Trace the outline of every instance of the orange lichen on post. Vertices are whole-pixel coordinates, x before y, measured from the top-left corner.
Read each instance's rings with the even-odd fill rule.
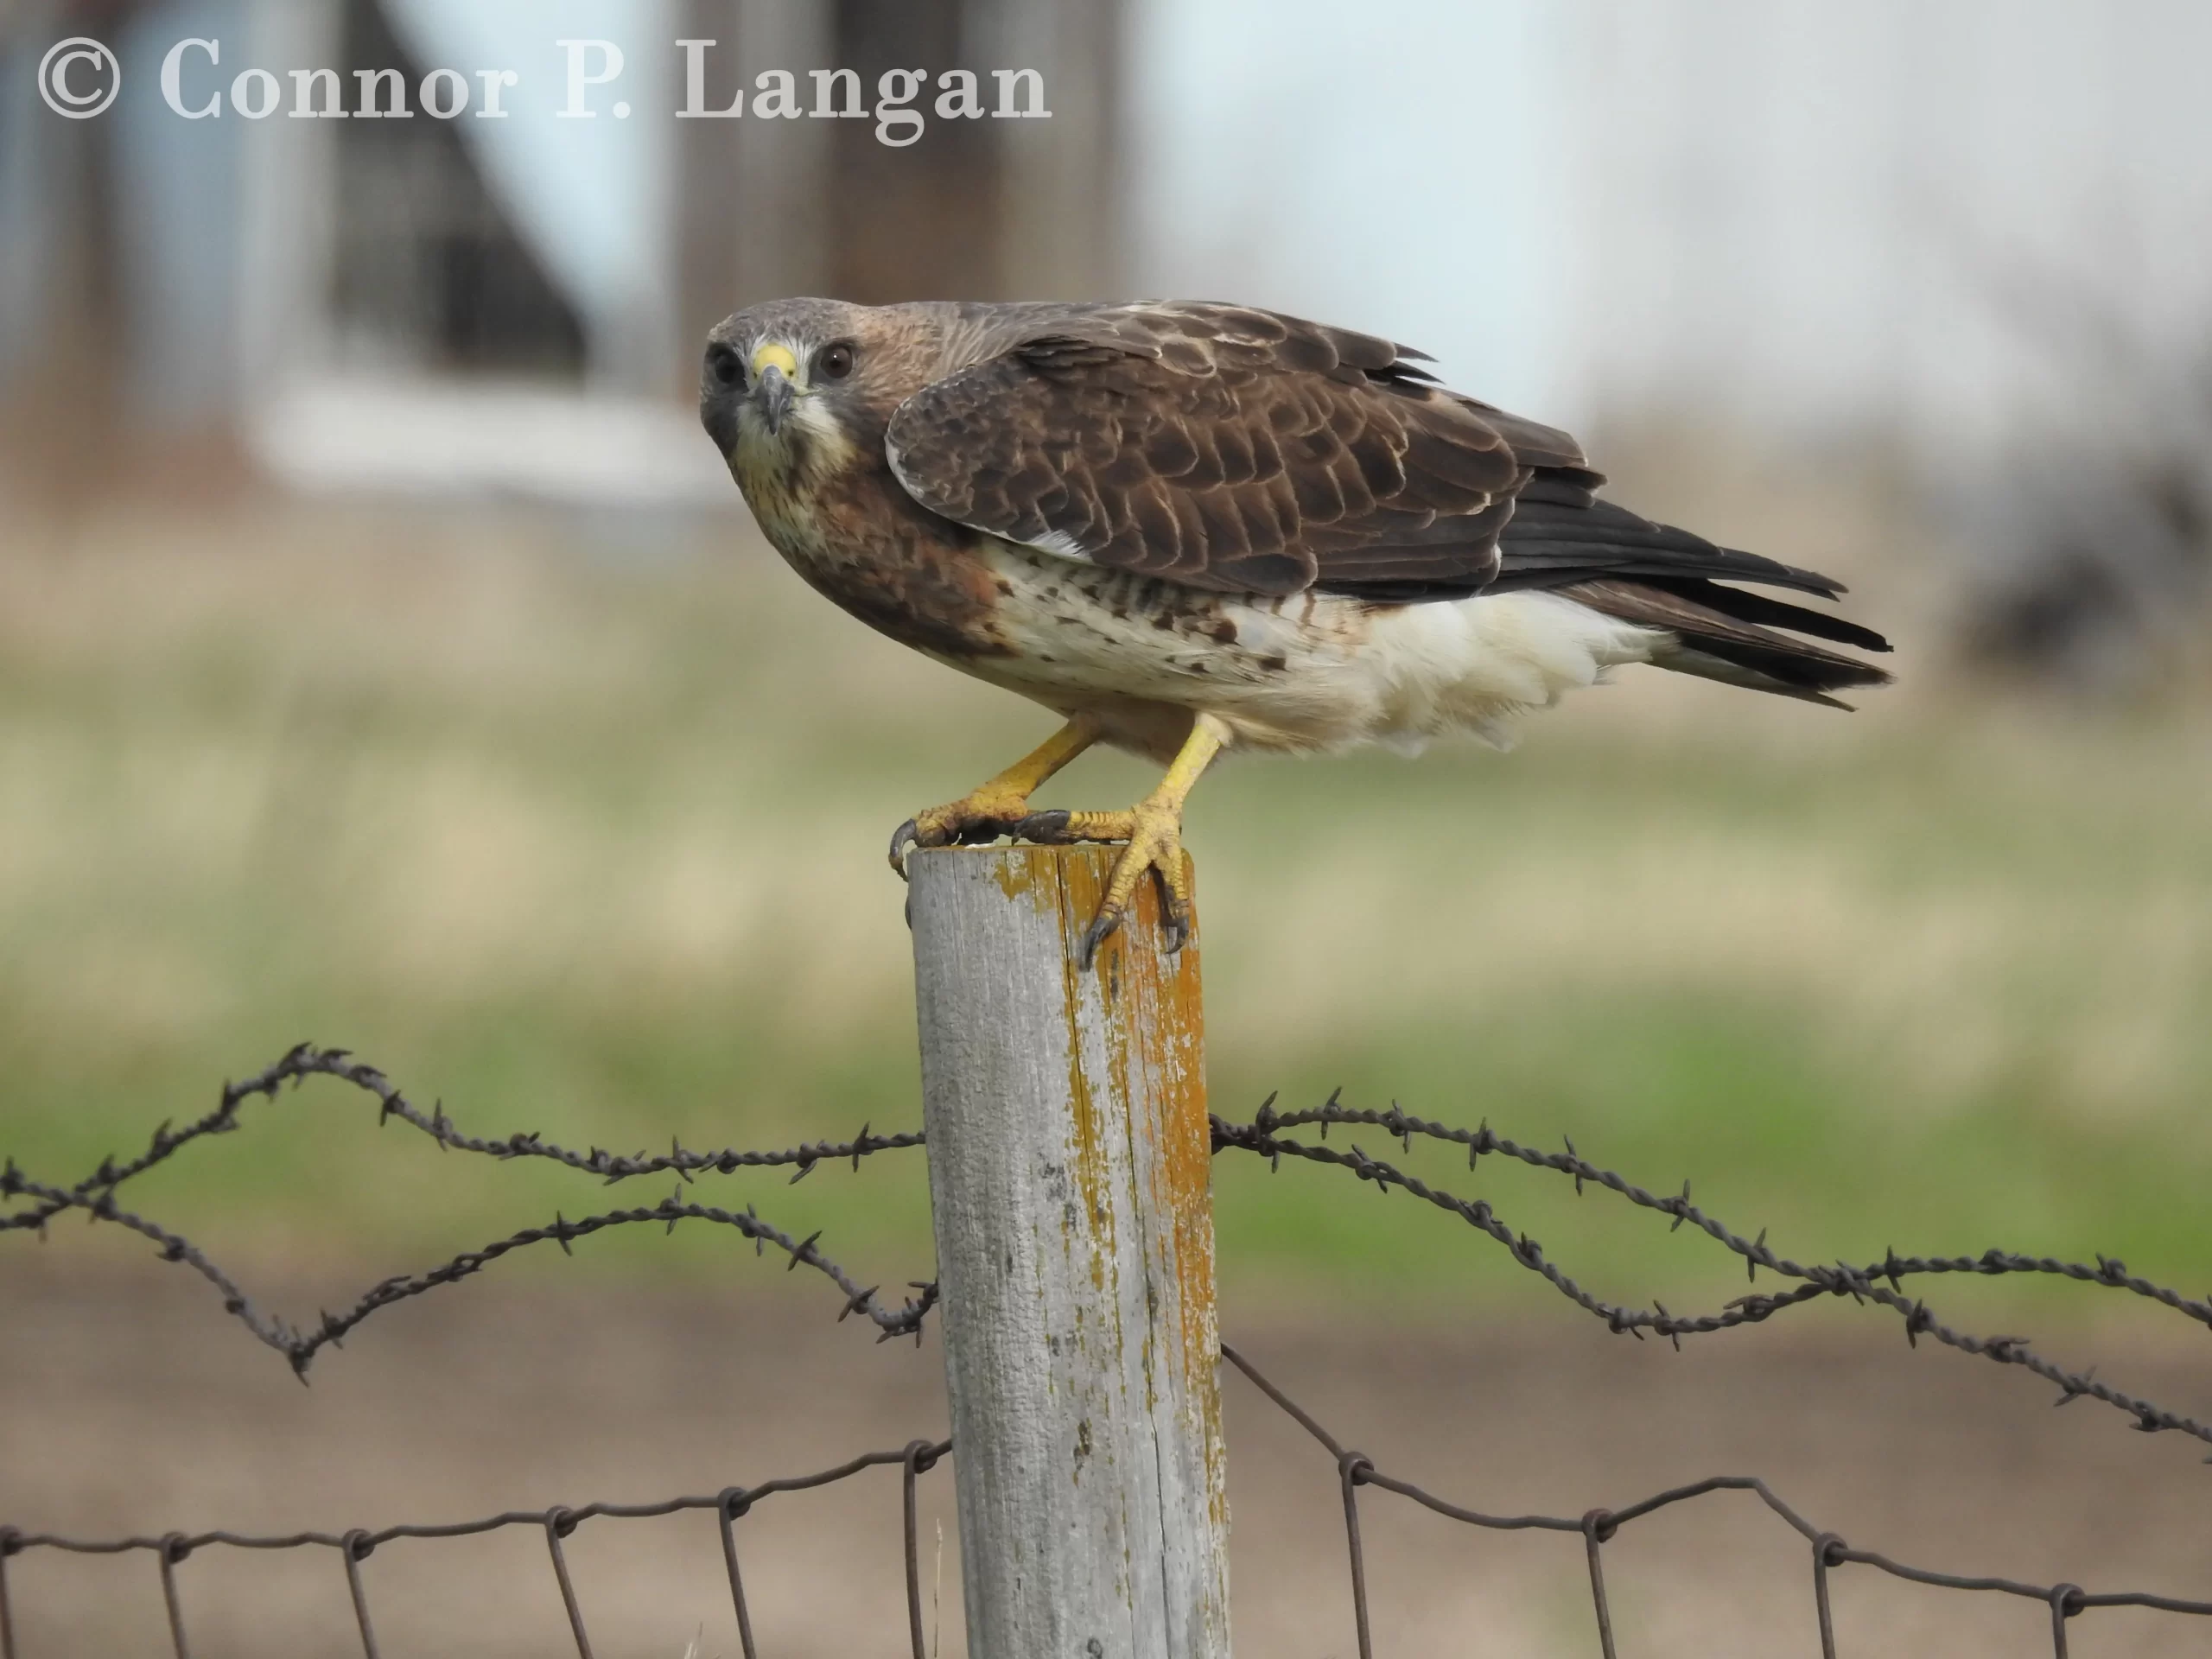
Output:
[[[973,1655],[978,1659],[1099,1649],[1141,1659],[1226,1659],[1225,1472],[1221,1428],[1200,973],[1197,944],[1166,950],[1156,890],[1147,882],[1126,922],[1084,966],[1083,940],[1110,878],[1117,848],[1083,845],[930,849],[910,858],[925,1093]]]
[[[1225,1505],[1225,1475],[1219,1460],[1218,1335],[1211,1185],[1211,1149],[1204,1062],[1204,1023],[1198,939],[1194,913],[1189,942],[1173,955],[1160,948],[1158,887],[1147,880],[1130,922],[1103,942],[1092,965],[1103,1001],[1106,1076],[1103,1090],[1084,1078],[1074,1017],[1082,1000],[1071,995],[1071,1075],[1087,1103],[1103,1096],[1133,1116],[1128,1126],[1132,1145],[1149,1146],[1149,1155],[1131,1160],[1152,1266],[1175,1281],[1176,1344],[1191,1407],[1197,1411],[1209,1446],[1217,1500]],[[1060,859],[1060,925],[1074,974],[1080,974],[1080,943],[1110,879],[1116,848],[1031,849],[1090,855]],[[1194,866],[1185,854],[1184,877],[1194,892]]]

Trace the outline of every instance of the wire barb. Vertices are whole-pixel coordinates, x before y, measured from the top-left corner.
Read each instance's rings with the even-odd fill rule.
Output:
[[[1384,1191],[1395,1187],[1465,1220],[1618,1334],[1666,1336],[1679,1348],[1681,1338],[1755,1324],[1813,1300],[1845,1296],[1885,1308],[1900,1316],[1911,1346],[1925,1333],[1946,1347],[2025,1370],[2063,1389],[2064,1399],[2088,1395],[2131,1416],[2143,1432],[2174,1431],[2212,1445],[2212,1427],[2098,1382],[2093,1371],[2071,1373],[2036,1352],[2022,1337],[1976,1337],[1939,1322],[1922,1299],[1906,1297],[1897,1287],[1907,1276],[1949,1274],[2046,1275],[2130,1292],[2212,1328],[2212,1302],[2193,1300],[2132,1274],[2116,1259],[2100,1256],[2095,1267],[1993,1249],[1974,1257],[1899,1257],[1893,1249],[1869,1266],[1803,1264],[1779,1255],[1766,1244],[1766,1230],[1747,1240],[1693,1204],[1687,1179],[1679,1195],[1661,1197],[1583,1159],[1571,1146],[1563,1154],[1541,1152],[1495,1135],[1485,1122],[1477,1131],[1454,1128],[1408,1115],[1395,1103],[1385,1111],[1349,1108],[1334,1093],[1319,1108],[1283,1111],[1270,1106],[1266,1124],[1211,1118],[1213,1150],[1245,1152],[1277,1163],[1285,1157],[1343,1169]],[[1415,1135],[1469,1147],[1471,1156],[1494,1153],[1569,1177],[1576,1184],[1612,1192],[1636,1206],[1671,1217],[1670,1231],[1687,1224],[1742,1257],[1751,1273],[1762,1268],[1796,1284],[1779,1293],[1738,1297],[1715,1313],[1680,1317],[1656,1302],[1648,1312],[1599,1299],[1552,1262],[1537,1241],[1507,1226],[1487,1200],[1465,1200],[1352,1147],[1349,1153],[1300,1141],[1282,1131],[1309,1126],[1379,1126],[1406,1141]]]
[[[798,1240],[758,1216],[688,1198],[697,1174],[788,1166],[798,1179],[819,1166],[924,1143],[918,1132],[882,1137],[865,1123],[852,1141],[808,1143],[785,1152],[690,1152],[673,1141],[667,1155],[621,1158],[598,1148],[575,1154],[529,1131],[492,1141],[462,1134],[439,1103],[423,1114],[378,1071],[341,1051],[300,1045],[264,1071],[225,1085],[215,1109],[180,1128],[165,1121],[134,1159],[109,1156],[74,1186],[39,1182],[9,1159],[0,1165],[0,1198],[22,1205],[0,1216],[0,1230],[46,1234],[48,1222],[71,1210],[146,1236],[162,1260],[190,1267],[216,1288],[225,1308],[304,1375],[311,1358],[379,1308],[470,1275],[518,1249],[550,1240],[570,1255],[574,1241],[619,1225],[700,1220],[724,1226],[830,1278],[843,1296],[839,1319],[864,1312],[884,1338],[920,1332],[940,1294],[935,1281],[911,1281],[902,1306],[892,1309],[819,1251],[820,1231]],[[1211,1119],[1212,1148],[1343,1169],[1386,1195],[1395,1189],[1459,1217],[1617,1333],[1681,1338],[1759,1323],[1803,1304],[1847,1297],[1897,1316],[1911,1344],[1926,1334],[1941,1345],[2029,1371],[2059,1388],[2058,1405],[2092,1396],[2122,1412],[2140,1432],[2177,1432],[2212,1443],[2212,1428],[2044,1359],[2021,1335],[1975,1336],[1942,1324],[1904,1281],[1938,1274],[2038,1274],[2128,1293],[2212,1328],[2212,1306],[2134,1275],[2119,1258],[2098,1255],[2094,1266],[1990,1249],[1977,1256],[1913,1257],[1886,1249],[1878,1262],[1799,1264],[1769,1248],[1765,1229],[1747,1240],[1695,1205],[1688,1180],[1678,1195],[1659,1196],[1585,1160],[1569,1140],[1563,1154],[1538,1153],[1480,1127],[1472,1132],[1426,1121],[1392,1103],[1382,1112],[1345,1107],[1338,1091],[1319,1108],[1284,1112],[1270,1095],[1248,1124]],[[346,1081],[375,1098],[379,1123],[398,1117],[447,1151],[549,1160],[611,1183],[648,1173],[673,1173],[675,1187],[658,1202],[525,1230],[420,1274],[384,1279],[344,1313],[322,1312],[310,1331],[257,1313],[238,1284],[188,1239],[120,1206],[116,1190],[196,1142],[236,1130],[243,1105],[318,1075]],[[340,1552],[365,1659],[379,1659],[361,1568],[372,1552],[396,1539],[448,1539],[525,1524],[542,1529],[579,1659],[593,1657],[563,1542],[587,1519],[653,1517],[697,1508],[715,1513],[744,1659],[757,1659],[733,1525],[767,1497],[842,1482],[872,1466],[899,1466],[910,1645],[923,1658],[916,1482],[952,1451],[950,1441],[916,1441],[810,1475],[656,1503],[505,1512],[472,1522],[260,1537],[221,1531],[87,1541],[0,1525],[0,1659],[16,1659],[10,1567],[31,1550],[156,1556],[174,1655],[189,1659],[178,1568],[195,1551],[217,1545],[257,1550],[322,1546]],[[1561,1270],[1534,1238],[1509,1226],[1487,1199],[1460,1198],[1362,1149],[1305,1143],[1287,1132],[1306,1127],[1377,1127],[1408,1150],[1418,1138],[1465,1147],[1470,1166],[1491,1154],[1571,1178],[1578,1194],[1599,1189],[1700,1232],[1744,1260],[1751,1284],[1763,1268],[1786,1283],[1772,1294],[1753,1291],[1706,1315],[1678,1316],[1656,1300],[1648,1312],[1601,1300]],[[2091,1609],[2123,1605],[2212,1617],[2212,1601],[1945,1573],[1903,1564],[1817,1529],[1756,1478],[1720,1475],[1584,1516],[1493,1516],[1456,1504],[1385,1471],[1343,1444],[1236,1351],[1224,1344],[1220,1354],[1320,1445],[1335,1462],[1344,1515],[1359,1655],[1372,1659],[1370,1605],[1357,1488],[1376,1486],[1456,1522],[1491,1529],[1580,1535],[1603,1652],[1616,1650],[1601,1549],[1626,1524],[1713,1492],[1749,1491],[1810,1544],[1822,1655],[1835,1656],[1828,1575],[1851,1563],[1923,1585],[2035,1599],[2049,1606],[2054,1651],[2065,1659],[2068,1621]]]
[[[672,1233],[678,1220],[698,1219],[731,1227],[761,1249],[771,1244],[829,1278],[843,1295],[843,1316],[862,1312],[879,1329],[880,1338],[915,1334],[937,1300],[933,1284],[893,1309],[815,1248],[819,1231],[800,1244],[747,1208],[742,1212],[683,1201],[683,1186],[698,1173],[798,1165],[802,1174],[823,1160],[840,1161],[924,1144],[920,1132],[876,1136],[867,1128],[850,1143],[817,1142],[780,1152],[691,1152],[673,1142],[667,1156],[620,1158],[597,1148],[582,1154],[546,1141],[535,1130],[491,1140],[462,1133],[439,1103],[425,1115],[377,1067],[355,1060],[349,1051],[300,1044],[267,1068],[242,1081],[225,1084],[214,1110],[178,1130],[164,1121],[141,1154],[123,1163],[108,1154],[92,1173],[68,1188],[34,1179],[10,1160],[0,1169],[0,1199],[30,1199],[26,1208],[0,1216],[0,1230],[43,1231],[54,1216],[80,1209],[90,1222],[118,1224],[155,1243],[160,1260],[188,1266],[218,1290],[225,1309],[265,1344],[283,1354],[303,1382],[315,1355],[381,1308],[470,1275],[518,1249],[549,1240],[573,1256],[573,1242],[611,1228],[658,1220]],[[613,1211],[572,1221],[558,1210],[550,1226],[523,1230],[417,1274],[391,1277],[371,1287],[343,1314],[323,1313],[312,1333],[258,1312],[240,1285],[190,1240],[118,1204],[115,1190],[200,1140],[236,1130],[244,1105],[318,1075],[346,1082],[375,1098],[379,1125],[396,1118],[429,1135],[441,1149],[474,1153],[496,1159],[543,1158],[612,1183],[639,1174],[674,1172],[679,1181],[671,1195],[656,1205]]]

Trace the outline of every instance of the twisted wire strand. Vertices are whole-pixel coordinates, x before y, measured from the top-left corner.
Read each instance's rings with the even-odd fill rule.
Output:
[[[2103,1383],[2090,1371],[2071,1372],[2034,1351],[2022,1336],[1975,1336],[1940,1321],[1921,1300],[1904,1295],[1900,1284],[1910,1274],[1953,1272],[2054,1274],[2074,1281],[2128,1290],[2202,1324],[2212,1325],[2212,1306],[2133,1276],[2115,1259],[2100,1256],[2097,1268],[1997,1251],[1970,1258],[1886,1257],[1869,1266],[1802,1264],[1777,1255],[1758,1237],[1746,1240],[1692,1204],[1688,1182],[1680,1196],[1660,1197],[1579,1157],[1528,1149],[1483,1127],[1472,1131],[1433,1123],[1399,1111],[1345,1109],[1333,1095],[1322,1107],[1279,1114],[1268,1100],[1249,1124],[1211,1118],[1214,1149],[1245,1151],[1278,1165],[1283,1155],[1346,1171],[1384,1191],[1398,1189],[1456,1216],[1504,1248],[1514,1260],[1617,1332],[1642,1337],[1647,1331],[1673,1340],[1764,1321],[1781,1312],[1824,1298],[1845,1296],[1897,1313],[1913,1346],[1923,1334],[1954,1350],[2022,1368],[2061,1388],[2060,1405],[2086,1395],[2131,1415],[2142,1432],[2174,1431],[2212,1446],[2212,1427]],[[1678,1317],[1656,1300],[1648,1311],[1615,1304],[1593,1294],[1551,1261],[1535,1239],[1507,1225],[1487,1200],[1461,1198],[1365,1152],[1356,1144],[1344,1150],[1300,1141],[1281,1130],[1309,1125],[1369,1125],[1385,1128],[1408,1147],[1417,1134],[1467,1147],[1471,1169],[1485,1154],[1497,1154],[1574,1178],[1579,1193],[1590,1183],[1672,1218],[1674,1230],[1688,1223],[1745,1258],[1751,1274],[1760,1268],[1802,1282],[1787,1291],[1741,1296],[1714,1313]]]
[[[27,1206],[0,1217],[0,1230],[45,1231],[54,1217],[74,1210],[137,1233],[157,1245],[161,1259],[188,1267],[217,1288],[226,1310],[263,1343],[285,1356],[303,1381],[314,1357],[379,1309],[469,1276],[518,1249],[551,1241],[568,1252],[573,1241],[622,1225],[696,1220],[731,1227],[760,1249],[772,1245],[789,1257],[788,1267],[807,1266],[828,1278],[845,1297],[838,1319],[861,1313],[878,1327],[879,1340],[918,1333],[938,1297],[934,1283],[912,1281],[916,1294],[891,1306],[878,1300],[881,1286],[864,1286],[818,1249],[819,1232],[801,1240],[760,1217],[750,1204],[743,1211],[684,1200],[681,1187],[655,1205],[632,1206],[522,1230],[423,1271],[381,1280],[342,1313],[322,1312],[314,1326],[304,1327],[257,1310],[238,1281],[191,1240],[118,1203],[116,1189],[201,1141],[237,1131],[245,1105],[319,1075],[347,1083],[377,1099],[379,1125],[397,1117],[429,1137],[440,1147],[499,1159],[543,1158],[612,1183],[643,1174],[673,1172],[686,1184],[698,1173],[791,1166],[794,1183],[826,1161],[850,1160],[922,1144],[920,1132],[879,1136],[865,1126],[851,1141],[807,1143],[787,1150],[694,1152],[675,1144],[666,1155],[620,1156],[596,1147],[580,1154],[529,1132],[492,1140],[464,1133],[438,1105],[424,1114],[378,1069],[343,1051],[302,1043],[253,1076],[224,1084],[215,1108],[180,1129],[164,1122],[141,1154],[120,1163],[111,1154],[86,1178],[67,1188],[26,1175],[10,1157],[0,1169],[0,1199],[30,1198]]]

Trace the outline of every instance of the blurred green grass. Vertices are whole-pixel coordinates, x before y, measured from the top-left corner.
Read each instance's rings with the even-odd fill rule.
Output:
[[[71,1180],[305,1038],[352,1047],[474,1130],[631,1148],[779,1143],[918,1122],[907,942],[881,845],[896,820],[980,779],[1048,729],[1048,715],[880,642],[807,592],[736,522],[642,533],[505,512],[348,512],[262,506],[201,519],[127,517],[11,531],[0,575],[0,1147],[45,1178]],[[1639,671],[1531,724],[1522,751],[1226,765],[1195,797],[1215,1109],[1244,1116],[1265,1096],[1386,1104],[1582,1153],[1654,1188],[1676,1188],[1800,1259],[1982,1250],[2118,1254],[2152,1275],[2202,1284],[2212,1262],[2203,1193],[2212,1141],[2212,725],[2201,709],[2091,721],[1952,686],[1908,652],[1905,683],[1852,719]],[[130,1189],[146,1211],[249,1255],[418,1264],[512,1228],[660,1195],[435,1153],[332,1084],[314,1084]],[[1231,1281],[1414,1304],[1444,1289],[1529,1294],[1521,1271],[1449,1217],[1332,1174],[1220,1161],[1221,1249]],[[1548,1176],[1417,1151],[1403,1160],[1484,1198],[1604,1293],[1634,1300],[1734,1282],[1728,1257]],[[875,1279],[918,1277],[929,1258],[922,1168],[889,1158],[788,1189],[763,1174],[711,1182]],[[645,1228],[580,1249],[607,1271],[722,1272],[735,1239]],[[1146,786],[1136,762],[1084,760],[1052,798],[1115,804]]]

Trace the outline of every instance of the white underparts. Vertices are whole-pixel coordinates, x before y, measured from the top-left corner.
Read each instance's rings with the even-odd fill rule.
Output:
[[[1240,747],[1300,751],[1341,750],[1375,743],[1413,753],[1436,737],[1463,732],[1503,747],[1516,716],[1554,704],[1567,691],[1598,682],[1615,664],[1649,661],[1675,645],[1671,633],[1611,619],[1573,600],[1535,591],[1395,607],[1316,593],[1273,599],[1213,594],[999,543],[987,553],[1003,585],[993,620],[1013,650],[1008,656],[961,665],[1067,714],[1087,713],[1103,723],[1109,741],[1156,751],[1163,731],[1193,710],[1215,714],[1230,726]]]

